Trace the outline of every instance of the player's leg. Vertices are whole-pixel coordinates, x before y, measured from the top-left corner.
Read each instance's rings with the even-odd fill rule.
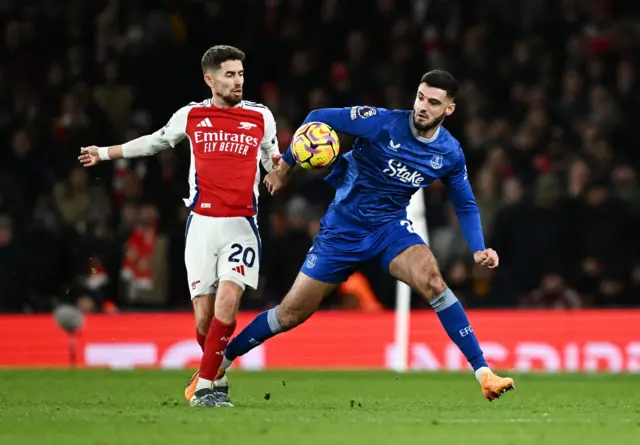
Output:
[[[485,397],[491,400],[500,396],[504,391],[513,389],[513,380],[509,378],[503,379],[493,374],[485,361],[484,356],[464,310],[462,306],[453,293],[447,286],[440,272],[436,259],[422,238],[413,231],[410,221],[402,220],[390,224],[380,232],[378,243],[380,250],[379,258],[382,268],[398,279],[406,283],[422,296],[428,300],[436,312],[447,334],[462,352],[476,373],[476,377],[482,386]]]
[[[207,332],[214,312],[215,290],[215,264],[210,264],[213,246],[208,244],[202,237],[206,233],[207,225],[206,217],[192,213],[188,217],[185,230],[185,263],[196,323],[196,339],[203,352]],[[204,281],[203,276],[208,276]]]
[[[215,305],[215,293],[205,294],[194,297],[192,301],[196,326],[196,339],[203,352],[204,352],[206,337],[214,315]]]
[[[212,318],[206,337],[205,347],[193,398],[197,401],[191,404],[199,407],[197,403],[199,397],[205,396],[210,397],[216,402],[215,406],[231,406],[228,395],[228,385],[225,378],[218,378],[217,374],[220,367],[224,351],[235,329],[237,312],[244,288],[244,283],[231,277],[223,276],[218,286],[215,302],[215,314]]]
[[[195,322],[198,342],[203,348],[203,362],[210,353],[207,349],[207,337],[211,335],[211,327],[214,317],[218,291],[217,286],[217,247],[214,235],[216,231],[215,219],[193,213],[188,219],[185,244],[185,263],[190,292],[194,308]],[[206,391],[196,396],[199,390],[206,386],[206,381],[202,383],[198,371],[191,378],[185,390],[185,396],[192,406],[221,406],[213,396],[210,382]]]
[[[292,329],[307,320],[318,308],[323,299],[333,291],[337,285],[333,283],[322,282],[312,278],[300,271],[292,287],[279,305],[260,314],[237,335],[229,344],[225,351],[222,366],[223,370],[227,369],[237,357],[242,356],[268,339],[282,332]]]
[[[243,355],[270,338],[280,333],[291,329],[307,320],[317,309],[324,298],[336,288],[337,284],[347,279],[359,259],[352,253],[348,253],[350,249],[342,249],[338,246],[344,247],[345,243],[335,242],[326,236],[318,235],[314,240],[313,246],[309,253],[292,287],[279,305],[260,314],[231,341],[225,352],[225,357],[223,361],[223,370],[227,369],[236,358]]]
[[[215,309],[205,344],[205,351],[201,364],[197,390],[213,387],[213,395],[220,402],[229,403],[228,386],[228,381],[224,373],[219,374],[224,351],[236,327],[236,317],[242,295],[246,286],[257,288],[259,277],[259,270],[261,251],[261,245],[257,227],[254,220],[250,218],[228,218],[217,221],[217,238],[221,240],[219,244],[217,264],[217,274],[219,282],[215,303]]]
[[[192,301],[196,325],[196,339],[204,354],[206,337],[214,314],[215,294],[211,293],[197,296]],[[190,401],[196,390],[199,374],[199,370],[197,370],[190,378],[185,388],[185,397],[187,401]]]

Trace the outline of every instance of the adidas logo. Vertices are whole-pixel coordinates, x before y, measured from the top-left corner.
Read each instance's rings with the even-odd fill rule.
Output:
[[[246,276],[245,275],[244,265],[240,265],[233,268],[232,271],[234,271],[242,275],[242,276]]]
[[[209,118],[208,117],[204,119],[199,123],[198,122],[197,127],[213,127],[213,126]]]

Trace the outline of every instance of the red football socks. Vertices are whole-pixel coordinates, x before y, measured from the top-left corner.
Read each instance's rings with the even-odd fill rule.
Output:
[[[236,327],[236,322],[229,324],[225,324],[214,316],[206,338],[204,353],[201,361],[200,370],[200,378],[213,381],[216,377],[224,356],[224,351]]]

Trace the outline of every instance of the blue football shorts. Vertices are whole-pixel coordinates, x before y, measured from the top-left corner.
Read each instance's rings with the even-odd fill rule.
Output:
[[[394,220],[374,230],[369,230],[348,225],[343,221],[332,224],[332,220],[326,221],[326,215],[321,224],[320,230],[314,239],[313,243],[301,268],[301,272],[314,279],[328,283],[340,283],[347,280],[350,275],[356,270],[361,263],[371,260],[377,261],[384,272],[388,273],[391,261],[404,250],[414,245],[427,243],[413,230],[412,222],[407,219]]]

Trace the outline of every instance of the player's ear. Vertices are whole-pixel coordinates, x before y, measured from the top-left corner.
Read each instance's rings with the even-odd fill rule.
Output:
[[[204,74],[204,80],[208,87],[213,88],[213,78],[212,73],[208,72]]]
[[[456,106],[455,102],[452,102],[446,107],[445,112],[445,116],[449,116],[452,115],[455,110]]]

